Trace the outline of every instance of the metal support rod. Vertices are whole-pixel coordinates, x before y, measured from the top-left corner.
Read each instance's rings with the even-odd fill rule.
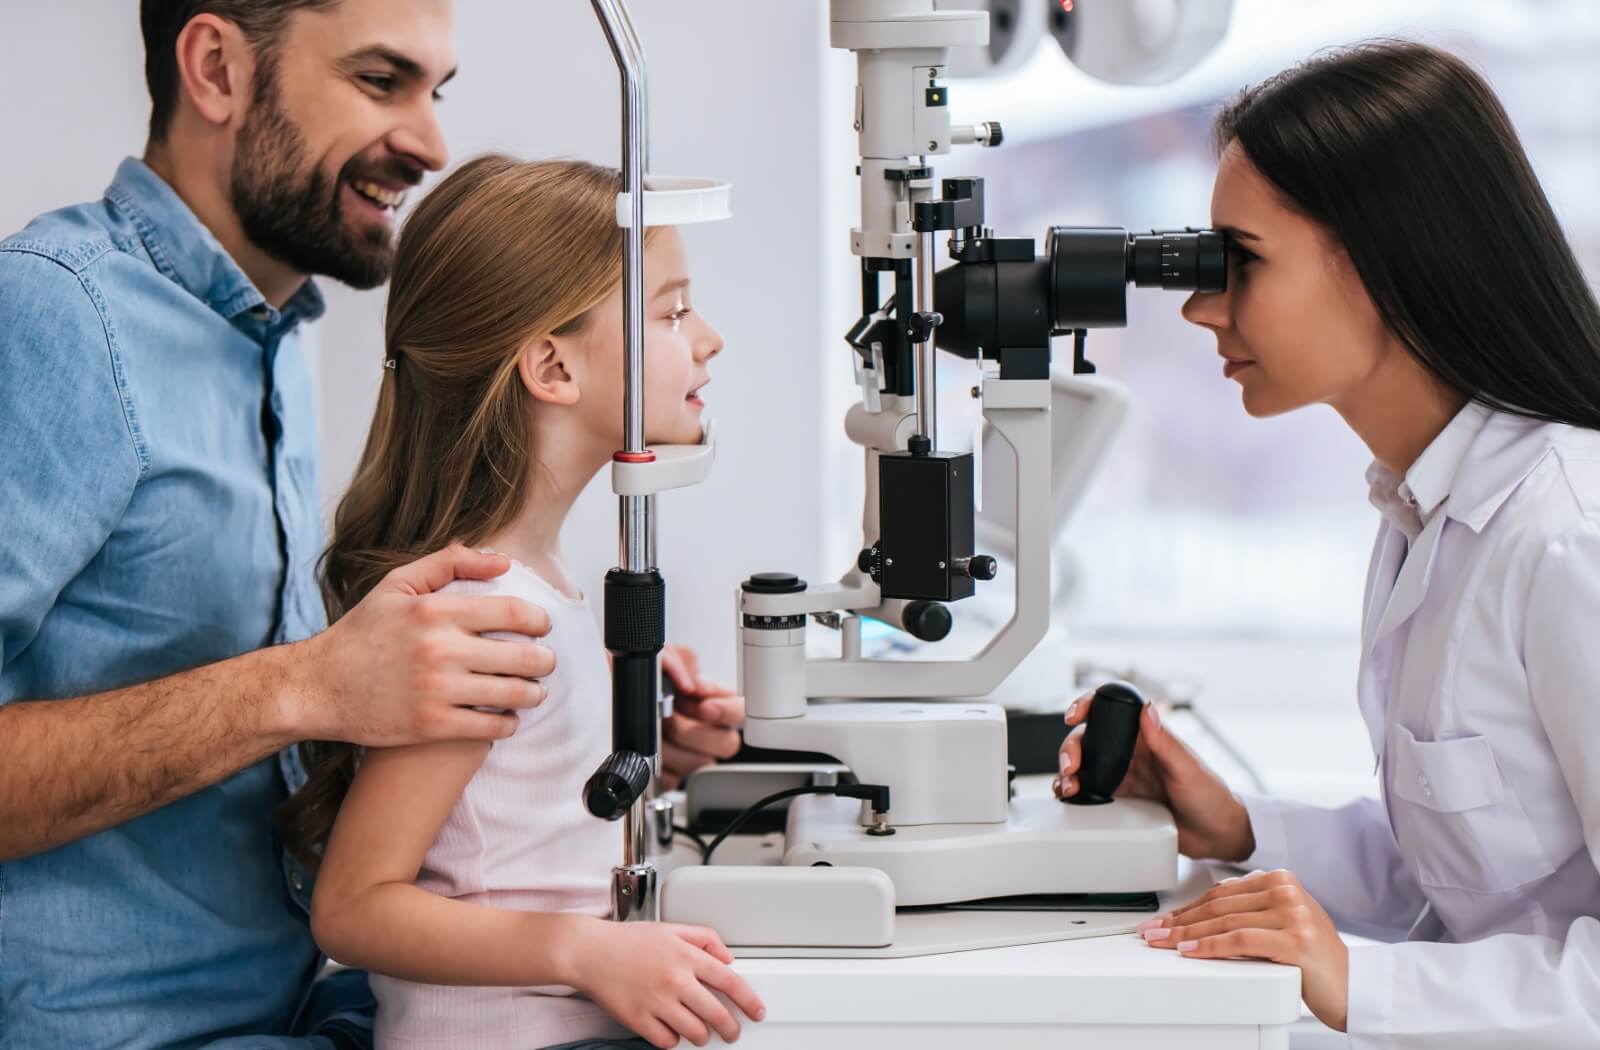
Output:
[[[933,451],[938,449],[937,390],[937,363],[935,331],[930,330],[925,341],[917,345],[915,373],[918,413],[918,433],[927,439]],[[916,285],[916,312],[921,313],[933,312],[934,243],[931,231],[919,234]]]
[[[625,364],[624,418],[624,452],[635,453],[645,451],[643,242],[644,238],[644,176],[647,169],[647,107],[643,53],[622,0],[592,0],[592,5],[604,29],[619,70],[622,96],[621,163],[622,191],[628,195],[629,223],[624,232],[623,289]],[[622,496],[621,568],[629,572],[643,572],[654,568],[648,558],[648,535],[652,524],[649,505],[644,497]]]
[[[654,570],[654,497],[619,496],[619,572],[607,577],[607,643],[613,654],[613,721],[620,748],[644,755],[654,780],[659,760],[659,734],[638,732],[642,716],[659,717],[658,711],[644,711],[643,704],[656,705],[658,634],[647,642],[640,639],[660,630],[664,612],[660,577]],[[644,53],[623,0],[590,0],[617,63],[621,87],[621,190],[627,196],[628,218],[623,244],[623,319],[625,362],[623,416],[625,453],[645,453],[644,196],[648,157],[647,91]],[[623,816],[623,864],[612,871],[613,918],[620,921],[654,920],[657,913],[655,869],[649,864],[649,789],[640,791]],[[653,579],[653,592],[642,604],[623,594]]]

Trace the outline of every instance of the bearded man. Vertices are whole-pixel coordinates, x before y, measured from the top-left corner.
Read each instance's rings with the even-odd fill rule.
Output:
[[[281,851],[272,813],[302,781],[296,744],[335,739],[370,747],[508,736],[557,657],[550,649],[480,638],[493,630],[540,636],[549,628],[543,609],[510,600],[433,594],[453,578],[498,576],[505,559],[452,547],[397,570],[352,611],[328,628],[314,571],[322,546],[313,386],[296,331],[324,311],[312,274],[368,289],[386,280],[394,250],[394,215],[410,188],[448,160],[435,108],[454,69],[451,0],[141,0],[152,116],[144,158],[124,160],[103,200],[46,214],[0,244],[0,1020],[4,1048],[200,1048],[328,1050],[369,1045],[372,1004],[362,972],[325,970],[306,919],[311,877]],[[679,691],[667,757],[678,773],[735,750],[742,703],[696,677],[691,654],[673,650],[663,660]]]

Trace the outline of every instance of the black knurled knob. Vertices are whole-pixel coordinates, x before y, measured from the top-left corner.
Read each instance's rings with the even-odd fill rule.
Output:
[[[998,566],[995,558],[985,555],[976,555],[967,560],[965,567],[965,574],[974,580],[989,581],[995,578]]]
[[[930,601],[913,601],[906,606],[902,615],[902,623],[908,633],[922,641],[935,642],[943,640],[951,631],[953,624],[953,618],[948,608],[942,604]]]
[[[650,777],[648,761],[635,751],[618,751],[611,754],[586,783],[583,789],[583,799],[585,806],[592,815],[609,821],[619,819],[646,790]]]

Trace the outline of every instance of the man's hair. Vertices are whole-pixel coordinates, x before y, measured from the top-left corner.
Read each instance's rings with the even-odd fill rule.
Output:
[[[145,67],[147,84],[152,103],[149,136],[152,142],[164,142],[177,104],[180,82],[175,45],[181,31],[197,15],[210,13],[237,25],[255,49],[259,59],[270,59],[279,37],[290,16],[301,10],[328,8],[340,0],[141,0],[140,19],[146,55]]]

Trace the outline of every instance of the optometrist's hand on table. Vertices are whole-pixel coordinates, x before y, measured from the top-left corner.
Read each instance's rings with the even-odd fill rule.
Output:
[[[359,603],[324,632],[297,645],[292,722],[306,739],[345,741],[374,748],[453,739],[493,740],[511,735],[517,724],[516,711],[537,706],[546,696],[538,680],[554,670],[555,654],[546,646],[480,637],[485,632],[508,632],[542,638],[551,629],[547,612],[538,606],[512,597],[437,593],[454,579],[493,579],[509,569],[507,558],[454,545],[389,572]]]
[[[663,671],[675,690],[672,714],[663,725],[662,781],[668,789],[678,786],[697,769],[734,756],[743,744],[739,729],[745,718],[744,700],[728,688],[700,676],[698,659],[692,650],[670,644],[662,650],[661,661]]]
[[[1195,902],[1141,925],[1139,931],[1151,946],[1176,950],[1189,958],[1258,958],[1298,967],[1302,973],[1302,995],[1308,1007],[1330,1028],[1344,1032],[1347,1022],[1349,952],[1328,914],[1289,870],[1259,871],[1220,882]]]
[[[656,922],[615,923],[598,919],[585,921],[584,936],[572,950],[571,984],[603,1008],[609,1015],[657,1048],[676,1047],[680,1036],[697,1046],[706,1046],[713,1031],[727,1044],[736,1041],[741,1031],[737,1018],[712,992],[720,992],[752,1021],[764,1019],[767,1009],[748,983],[728,966],[735,959],[716,933],[708,928]]]
[[[1160,802],[1172,811],[1178,832],[1179,851],[1190,858],[1241,862],[1256,850],[1248,814],[1241,800],[1180,739],[1165,730],[1154,703],[1144,706],[1135,751],[1127,773],[1116,793],[1118,797],[1144,798]],[[1060,748],[1060,774],[1053,786],[1056,796],[1065,800],[1078,793],[1077,775],[1082,755],[1083,723],[1088,715],[1092,693],[1076,699],[1065,714],[1069,733]]]

